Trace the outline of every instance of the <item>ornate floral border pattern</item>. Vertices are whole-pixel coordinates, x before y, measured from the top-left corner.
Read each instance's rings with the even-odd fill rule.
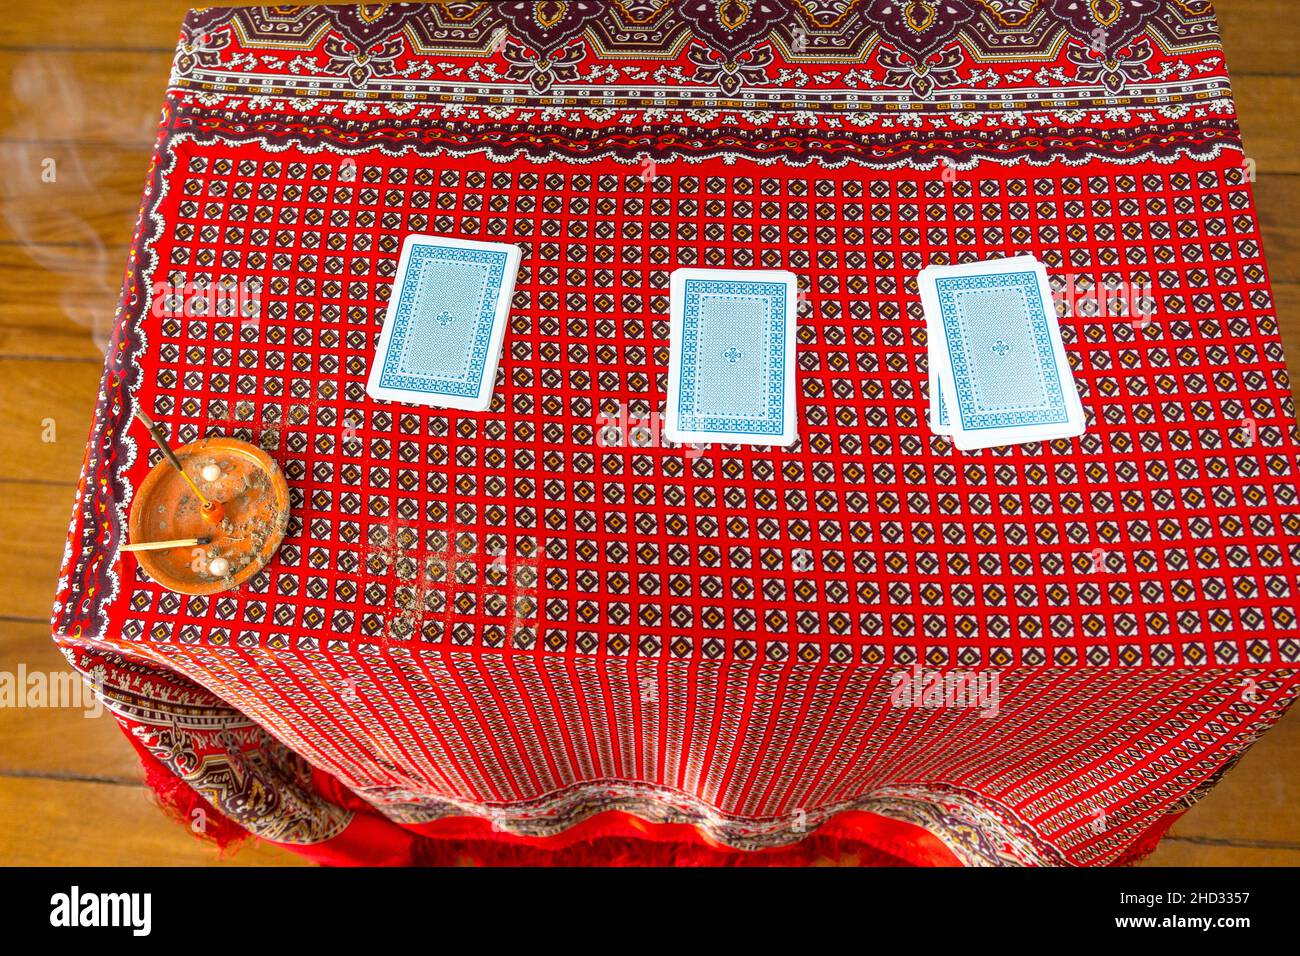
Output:
[[[766,162],[967,167],[981,160],[1079,163],[1100,155],[1127,162],[1184,155],[1209,157],[1240,142],[1213,12],[1205,0],[966,0],[800,0],[794,3],[681,0],[449,3],[287,8],[219,8],[190,12],[177,49],[170,89],[178,125],[274,140],[307,136],[350,145],[363,140],[397,149],[487,151],[499,158],[641,161],[743,156]]]

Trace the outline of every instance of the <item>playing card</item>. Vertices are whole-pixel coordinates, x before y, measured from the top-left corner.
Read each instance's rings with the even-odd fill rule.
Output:
[[[404,241],[381,335],[367,383],[367,393],[375,398],[468,410],[488,409],[520,258],[518,246],[433,236],[408,235]]]
[[[956,447],[965,450],[1077,436],[1084,431],[1084,416],[1064,350],[1044,267],[1029,256],[956,266],[932,266],[922,271],[918,278],[930,343],[930,365],[938,386],[931,397],[933,415],[936,401],[942,403]],[[932,420],[942,423],[942,414]]]
[[[665,434],[670,441],[699,444],[712,442],[780,446],[795,442],[795,339],[797,324],[797,279],[785,271],[680,269],[673,271],[670,284],[670,349]]]

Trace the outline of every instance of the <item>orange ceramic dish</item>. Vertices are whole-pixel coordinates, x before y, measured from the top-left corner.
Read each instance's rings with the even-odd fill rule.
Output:
[[[205,496],[222,506],[224,514],[219,522],[206,521],[201,513],[202,505],[187,483],[166,460],[159,462],[140,485],[131,507],[128,526],[131,543],[177,539],[211,537],[207,545],[133,553],[146,573],[160,585],[181,593],[203,595],[238,587],[259,571],[275,555],[287,527],[290,509],[287,485],[279,466],[260,448],[238,439],[217,436],[175,448],[177,459]],[[220,474],[210,481],[203,478],[204,469],[215,464]]]

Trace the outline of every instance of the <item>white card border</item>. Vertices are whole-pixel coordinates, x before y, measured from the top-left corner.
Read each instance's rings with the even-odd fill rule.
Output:
[[[670,328],[668,390],[664,422],[664,436],[669,441],[682,444],[736,444],[781,447],[789,446],[797,440],[796,413],[797,370],[796,366],[799,301],[797,276],[786,270],[743,270],[684,267],[673,270],[670,276]],[[678,426],[679,419],[681,350],[684,316],[684,284],[689,279],[784,283],[787,287],[787,327],[785,339],[785,367],[787,372],[783,386],[783,413],[782,432],[778,435],[748,436],[731,433],[681,430]]]

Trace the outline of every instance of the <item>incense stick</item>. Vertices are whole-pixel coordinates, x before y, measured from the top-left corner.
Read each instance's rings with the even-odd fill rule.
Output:
[[[120,550],[129,552],[159,550],[171,548],[204,546],[211,541],[211,537],[198,537],[194,538],[186,538],[149,542],[128,544],[120,546]]]
[[[150,418],[141,408],[137,406],[134,413],[148,429],[155,442],[175,469],[179,472],[182,478],[187,482],[206,510],[212,510],[213,504],[199,489],[194,481],[185,471],[163,435],[161,427],[154,423]]]

